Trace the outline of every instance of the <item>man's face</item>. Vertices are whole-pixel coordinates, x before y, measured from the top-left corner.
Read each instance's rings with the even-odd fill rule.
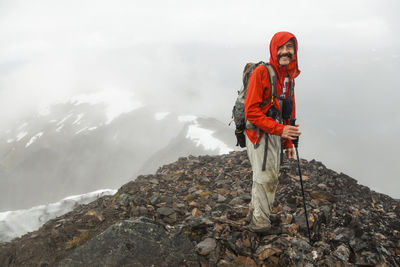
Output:
[[[278,62],[281,66],[288,66],[295,52],[295,48],[294,41],[292,40],[290,40],[278,48],[277,54],[277,58]]]

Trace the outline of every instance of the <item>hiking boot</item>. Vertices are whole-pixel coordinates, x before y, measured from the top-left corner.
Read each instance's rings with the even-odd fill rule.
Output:
[[[248,212],[245,220],[246,224],[250,224],[252,220],[253,210],[249,209],[249,210]]]
[[[269,224],[268,226],[267,224],[260,226],[262,225],[255,225],[255,224],[251,222],[247,227],[248,230],[255,233],[268,233],[271,229],[271,225]]]
[[[256,222],[255,218],[254,218],[251,213],[251,217],[249,225],[247,226],[248,230],[257,233],[267,233],[271,228],[271,223],[269,219],[264,220],[256,223]]]

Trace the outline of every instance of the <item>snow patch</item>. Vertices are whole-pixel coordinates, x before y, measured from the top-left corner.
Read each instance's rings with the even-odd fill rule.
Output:
[[[103,196],[116,194],[117,190],[106,189],[104,190],[99,190],[85,194],[72,196],[65,198],[58,202],[45,205],[37,206],[29,209],[1,212],[0,215],[0,242],[7,242],[15,238],[38,229],[45,223],[50,220],[62,215],[72,210],[77,206],[81,204],[87,204]]]
[[[64,126],[64,124],[63,124],[57,128],[56,131],[58,132],[62,131],[61,130]]]
[[[11,211],[7,211],[5,212],[1,212],[0,215],[0,221],[4,220],[8,215],[9,213],[10,215]]]
[[[126,113],[144,106],[141,102],[133,99],[134,94],[132,92],[121,90],[104,90],[99,92],[88,94],[77,95],[72,97],[66,101],[62,101],[42,104],[38,111],[39,115],[45,116],[50,113],[50,106],[57,104],[65,104],[69,103],[75,105],[84,104],[86,103],[91,105],[100,104],[104,104],[106,108],[106,120],[105,124],[108,124],[123,113]],[[62,122],[58,122],[61,124]]]
[[[25,132],[20,132],[17,136],[17,140],[15,141],[19,141],[23,138],[29,133]]]
[[[32,137],[28,143],[27,143],[25,147],[27,147],[31,145],[33,143],[39,138],[43,135],[43,132],[41,132]]]
[[[178,116],[178,121],[183,122],[195,122],[197,118],[196,116],[190,115],[181,115],[183,116]]]
[[[61,125],[62,124],[74,114],[68,114],[67,116],[62,119],[62,120],[57,123],[57,125]]]
[[[5,142],[10,143],[14,142],[14,139],[7,139],[7,141]]]
[[[170,114],[170,112],[159,112],[155,114],[155,119],[157,120],[161,120],[165,118],[166,116]]]
[[[78,134],[86,130],[87,129],[89,128],[87,127],[85,127],[80,130],[79,130],[74,134]]]
[[[92,127],[87,129],[90,131],[92,131],[98,128],[99,127]]]
[[[107,119],[106,124],[108,124],[120,115],[142,107],[143,105],[142,103],[133,100],[133,93],[126,91],[102,91],[97,93],[91,94],[86,94],[73,97],[70,101],[77,105],[84,103],[88,103],[92,105],[102,103],[106,105],[106,115]]]
[[[220,155],[224,154],[228,154],[232,149],[228,147],[225,143],[218,139],[213,136],[213,131],[206,129],[200,127],[196,121],[196,123],[189,126],[188,129],[186,137],[192,140],[196,143],[196,147],[202,145],[205,149],[210,150],[219,150]]]
[[[80,122],[82,118],[84,115],[85,114],[81,113],[79,115],[78,113],[76,120],[72,123],[73,125],[76,124],[80,124]]]

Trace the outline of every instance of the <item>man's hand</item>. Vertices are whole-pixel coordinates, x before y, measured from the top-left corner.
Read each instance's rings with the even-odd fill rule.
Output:
[[[294,148],[289,148],[285,150],[286,154],[289,159],[293,159],[295,155],[295,151]]]
[[[297,139],[295,138],[301,135],[301,133],[298,129],[299,124],[295,126],[285,125],[283,129],[283,131],[281,136],[284,138],[292,140]]]

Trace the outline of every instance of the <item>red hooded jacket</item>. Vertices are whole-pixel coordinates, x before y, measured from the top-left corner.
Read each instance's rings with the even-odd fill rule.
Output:
[[[260,104],[266,101],[271,94],[271,88],[268,71],[265,66],[261,65],[255,69],[250,77],[245,102],[245,118],[259,128],[261,134],[257,137],[257,131],[251,130],[246,130],[246,134],[253,143],[259,143],[263,135],[263,132],[276,135],[281,136],[283,131],[284,125],[277,122],[272,118],[265,115],[271,106],[271,102],[262,108],[260,108]],[[269,63],[275,68],[277,79],[276,85],[277,95],[282,95],[284,82],[286,75],[289,75],[289,83],[287,86],[289,89],[292,82],[294,86],[294,79],[300,74],[300,70],[298,69],[297,54],[298,46],[296,37],[292,34],[288,32],[278,32],[272,37],[270,44],[270,58]],[[277,59],[277,54],[278,48],[290,40],[293,39],[295,44],[295,53],[288,66],[280,66]],[[284,148],[289,148],[294,147],[290,139],[284,139],[283,142]],[[295,98],[293,93],[292,99],[293,103],[292,118],[295,118]],[[275,97],[274,102],[274,106],[280,110],[279,100]],[[290,96],[290,90],[286,90],[286,97]]]

